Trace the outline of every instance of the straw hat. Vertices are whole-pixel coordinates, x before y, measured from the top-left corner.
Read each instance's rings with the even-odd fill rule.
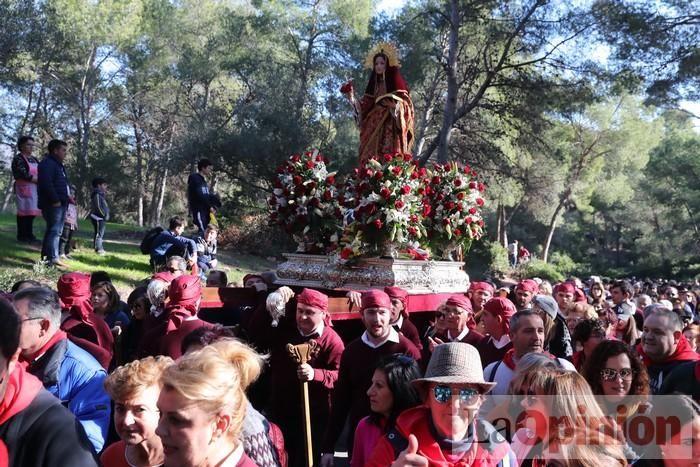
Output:
[[[479,353],[475,347],[469,344],[460,342],[451,342],[436,346],[431,357],[424,377],[413,381],[413,385],[424,394],[425,388],[431,383],[458,384],[468,384],[478,386],[483,393],[488,393],[497,383],[485,382]]]

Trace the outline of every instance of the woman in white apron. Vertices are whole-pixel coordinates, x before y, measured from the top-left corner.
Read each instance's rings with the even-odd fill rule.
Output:
[[[12,164],[12,171],[15,182],[15,187],[17,214],[17,240],[21,242],[36,242],[40,241],[33,235],[33,222],[35,217],[41,215],[41,210],[38,209],[38,192],[37,188],[38,174],[38,160],[32,156],[32,152],[34,144],[33,138],[28,136],[23,136],[18,139],[17,145],[19,152],[13,159]]]

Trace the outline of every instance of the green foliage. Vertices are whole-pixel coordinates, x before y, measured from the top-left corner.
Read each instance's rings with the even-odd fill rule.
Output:
[[[553,283],[563,281],[566,277],[554,264],[546,263],[540,260],[533,259],[522,265],[520,265],[517,272],[520,277],[527,278],[538,277],[542,279],[545,279]]]
[[[474,243],[466,256],[466,269],[473,281],[485,277],[503,277],[509,272],[510,268],[507,249],[497,242],[494,242],[487,239],[484,239]]]

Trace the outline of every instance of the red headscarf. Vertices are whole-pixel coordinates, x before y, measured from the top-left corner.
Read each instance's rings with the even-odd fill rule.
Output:
[[[493,285],[487,282],[472,282],[469,289],[469,292],[474,292],[480,290],[488,291],[489,292],[490,292],[492,296],[495,292]]]
[[[585,294],[581,289],[577,288],[575,290],[574,297],[574,301],[576,302],[587,303],[587,299]]]
[[[517,288],[531,293],[534,295],[539,292],[539,287],[536,281],[532,279],[524,279],[518,283]]]
[[[179,328],[186,319],[196,315],[198,302],[201,297],[201,279],[197,276],[187,275],[183,275],[173,279],[170,285],[168,295],[170,302],[167,308],[169,312],[168,317],[167,332],[171,332]]]
[[[58,281],[57,287],[61,308],[70,312],[70,316],[88,325],[93,325],[93,308],[91,302],[90,277],[89,275],[77,272],[62,274]]]
[[[154,280],[159,280],[168,283],[172,282],[175,278],[175,276],[169,271],[163,271],[157,273],[153,275],[151,279]]]
[[[328,297],[324,294],[318,291],[311,289],[305,288],[297,297],[297,303],[306,305],[324,311],[328,311]]]
[[[372,290],[362,292],[361,309],[362,310],[369,308],[384,308],[388,310],[392,309],[391,301],[388,295],[384,291],[378,290]]]
[[[576,288],[574,284],[569,282],[565,282],[558,284],[555,288],[554,292],[555,294],[559,292],[567,293],[571,293],[573,295],[577,294],[576,293]]]
[[[505,333],[509,333],[510,325],[510,319],[517,311],[515,306],[509,299],[500,297],[495,297],[488,300],[484,306],[484,311],[488,312],[493,315],[502,318],[502,324]]]
[[[473,315],[473,309],[471,301],[469,298],[463,295],[453,295],[447,300],[446,305],[460,308],[466,311],[468,316],[467,321],[467,327],[471,330],[476,329],[476,322]]]
[[[403,306],[402,315],[406,319],[408,316],[408,292],[401,288],[392,286],[388,286],[384,288],[384,292],[392,299],[398,300],[402,302]]]

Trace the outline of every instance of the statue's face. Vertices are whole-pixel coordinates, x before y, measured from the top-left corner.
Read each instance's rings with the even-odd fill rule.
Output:
[[[386,61],[385,57],[381,56],[377,56],[374,60],[374,70],[376,74],[384,74],[386,70]]]

